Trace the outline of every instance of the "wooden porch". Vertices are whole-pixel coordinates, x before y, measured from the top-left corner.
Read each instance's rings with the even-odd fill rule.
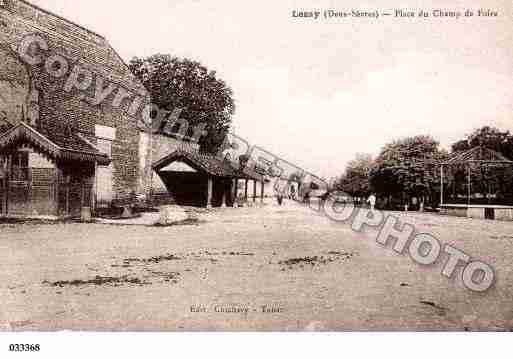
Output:
[[[20,124],[0,137],[0,215],[19,217],[39,216],[62,217],[79,216],[84,206],[94,210],[95,202],[95,177],[97,164],[110,161],[100,154],[91,153],[81,156],[80,151],[71,151],[59,146],[26,124]]]

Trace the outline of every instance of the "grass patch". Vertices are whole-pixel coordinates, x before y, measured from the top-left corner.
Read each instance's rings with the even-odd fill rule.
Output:
[[[165,254],[167,255],[153,256],[155,257],[145,258],[128,258],[123,261],[125,265],[128,265],[133,262],[148,263],[156,264],[165,261],[169,261],[180,260],[184,259],[173,254]]]
[[[180,273],[178,272],[166,272],[152,271],[148,271],[153,275],[161,278],[165,281],[163,282],[170,282],[174,284],[178,283],[178,279],[180,275]]]
[[[320,256],[309,256],[294,258],[283,260],[278,262],[278,266],[279,265],[292,269],[298,266],[303,269],[306,264],[313,267],[317,265],[325,265],[331,263],[348,259],[350,259],[355,254],[351,253],[334,251],[330,251],[327,256],[322,255]],[[284,268],[281,270],[285,270]]]
[[[156,227],[165,227],[180,226],[195,225],[199,225],[203,223],[206,223],[206,221],[199,220],[198,218],[188,218],[186,219],[181,221],[171,222],[167,224],[156,223],[151,226]]]
[[[101,286],[106,285],[119,286],[124,284],[147,285],[152,283],[143,281],[138,278],[134,277],[122,276],[119,277],[99,276],[94,277],[96,278],[84,280],[79,279],[67,281],[60,281],[52,282],[44,281],[43,284],[48,284],[55,287],[76,286],[83,286],[92,285]]]

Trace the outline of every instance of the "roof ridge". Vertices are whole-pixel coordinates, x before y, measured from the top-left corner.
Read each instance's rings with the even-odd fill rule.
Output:
[[[73,21],[68,19],[49,10],[45,9],[26,0],[12,0],[17,2],[21,6],[25,6],[48,15],[52,18],[60,20],[67,24],[75,27],[86,32],[86,34],[81,34],[75,41],[82,42],[89,42],[95,51],[106,51],[105,60],[98,60],[95,55],[90,59],[84,56],[80,51],[76,60],[93,67],[101,76],[105,76],[114,77],[109,80],[119,85],[125,87],[139,95],[148,96],[149,92],[142,83],[131,71],[127,62],[112,45],[108,39],[104,36]],[[54,30],[55,36],[64,36],[59,32]],[[86,39],[88,35],[92,35],[90,39]],[[46,29],[46,24],[42,26]],[[65,33],[69,36],[69,32]]]
[[[94,31],[74,22],[74,21],[68,19],[51,11],[34,4],[26,0],[16,0],[45,13],[49,15],[54,16],[69,23],[82,29],[90,33],[99,37],[104,40],[106,40],[106,38],[102,35]]]
[[[498,159],[492,160],[493,161],[509,162],[513,163],[513,161],[508,158],[501,153],[495,150],[482,145],[479,145],[472,148],[458,153],[453,156],[441,164],[450,164],[460,162],[465,162],[472,161],[472,156],[475,152],[480,151],[480,155],[484,149],[484,151],[493,154],[491,155]],[[482,157],[476,161],[481,161],[485,162],[491,160],[485,160],[481,158],[484,156],[479,156]]]

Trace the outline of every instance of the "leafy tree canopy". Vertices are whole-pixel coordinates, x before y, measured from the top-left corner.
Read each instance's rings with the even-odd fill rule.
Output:
[[[192,138],[194,126],[204,122],[207,126],[205,130],[209,133],[200,139],[200,150],[213,153],[218,150],[230,126],[232,117],[235,111],[235,107],[232,91],[223,80],[218,79],[215,72],[209,70],[199,62],[186,59],[182,59],[169,55],[158,54],[145,58],[133,58],[128,65],[135,76],[139,78],[151,94],[153,103],[166,110],[172,111],[177,108],[181,109],[180,119],[186,120],[190,124],[186,134]],[[183,131],[178,123],[173,132]]]
[[[439,149],[439,143],[430,136],[421,135],[402,139],[394,141],[384,146],[376,160],[373,167],[370,172],[370,182],[373,188],[379,193],[387,195],[396,195],[402,193],[413,195],[419,195],[432,193],[439,185],[439,180],[437,170],[437,164],[447,157],[447,152]]]
[[[345,172],[338,181],[337,188],[354,196],[367,196],[371,190],[370,186],[369,175],[374,163],[372,156],[368,154],[358,153],[355,159],[349,162],[346,167]]]

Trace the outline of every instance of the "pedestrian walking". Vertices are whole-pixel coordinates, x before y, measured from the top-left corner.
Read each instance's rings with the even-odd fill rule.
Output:
[[[367,201],[370,205],[371,210],[374,211],[375,206],[376,202],[376,197],[373,192],[368,198]]]
[[[295,200],[296,198],[296,193],[295,186],[292,184],[290,188],[290,199]]]

